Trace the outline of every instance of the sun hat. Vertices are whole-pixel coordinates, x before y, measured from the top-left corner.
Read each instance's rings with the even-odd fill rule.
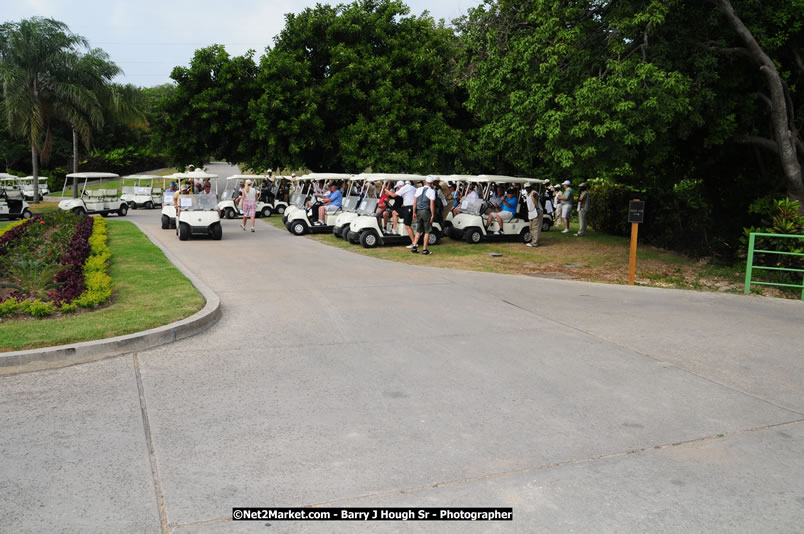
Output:
[[[561,184],[564,185],[568,186],[572,183],[568,180],[566,180]]]

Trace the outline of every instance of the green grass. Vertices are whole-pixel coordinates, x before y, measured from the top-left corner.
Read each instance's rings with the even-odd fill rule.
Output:
[[[110,272],[113,282],[112,304],[98,310],[39,320],[29,319],[0,322],[0,350],[20,350],[100,339],[139,332],[176,321],[191,315],[203,307],[204,299],[184,275],[179,272],[156,246],[130,222],[107,220],[109,241],[112,256]]]

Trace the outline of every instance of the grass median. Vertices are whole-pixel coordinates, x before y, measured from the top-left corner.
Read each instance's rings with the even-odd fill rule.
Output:
[[[366,249],[359,245],[353,245],[330,234],[312,234],[309,238],[322,243],[372,257],[411,264],[456,269],[524,275],[547,278],[574,279],[597,282],[625,284],[628,278],[629,239],[591,231],[582,237],[576,237],[577,222],[573,222],[570,233],[563,234],[557,226],[542,234],[540,246],[536,248],[527,247],[521,242],[485,242],[475,245],[446,238],[438,245],[431,248],[433,255],[413,254],[403,246],[394,246]],[[744,280],[744,266],[717,266],[706,260],[694,259],[674,252],[639,244],[637,258],[637,285],[716,291],[742,293]],[[273,216],[265,221],[287,233],[280,217]],[[783,296],[776,288],[768,288],[761,291],[768,295]]]
[[[160,326],[185,318],[200,310],[204,305],[204,299],[191,283],[133,223],[125,221],[107,220],[108,230],[108,243],[112,253],[110,272],[113,283],[112,302],[101,309],[46,319],[30,319],[8,320],[0,322],[0,351],[24,350],[106,338],[134,333]]]

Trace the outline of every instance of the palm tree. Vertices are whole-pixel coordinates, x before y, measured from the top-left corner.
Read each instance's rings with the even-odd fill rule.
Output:
[[[38,182],[39,158],[46,162],[52,142],[50,125],[53,120],[61,119],[71,123],[78,132],[87,139],[92,126],[102,122],[102,112],[99,99],[90,88],[81,83],[81,77],[75,74],[81,63],[79,50],[89,48],[86,39],[72,33],[64,23],[49,18],[34,17],[0,25],[0,76],[4,97],[0,110],[0,115],[5,117],[10,133],[26,137],[31,147],[34,194],[34,203],[39,201]]]

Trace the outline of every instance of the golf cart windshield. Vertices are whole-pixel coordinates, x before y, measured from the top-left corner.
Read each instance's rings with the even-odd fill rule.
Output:
[[[460,206],[461,212],[466,213],[472,215],[479,215],[483,205],[484,201],[481,199],[466,199],[462,201]]]
[[[348,212],[354,212],[358,205],[360,198],[357,196],[350,196],[343,199],[342,204],[342,210]]]
[[[179,209],[192,211],[197,210],[217,210],[217,199],[215,195],[211,194],[191,194],[187,195],[179,195]]]
[[[365,198],[361,201],[357,211],[359,215],[360,214],[367,215],[372,215],[376,213],[378,203],[378,199],[374,198]]]
[[[163,206],[173,206],[174,192],[169,191],[165,191],[163,195]]]

